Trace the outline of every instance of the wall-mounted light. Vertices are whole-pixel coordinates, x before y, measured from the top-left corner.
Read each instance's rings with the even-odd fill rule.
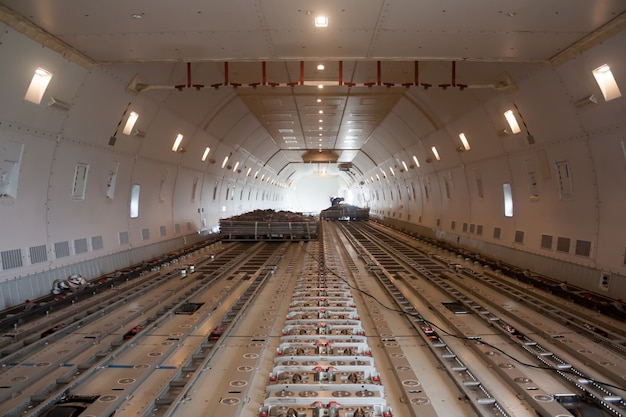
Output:
[[[43,96],[52,77],[52,74],[48,71],[42,68],[38,67],[35,71],[34,75],[28,88],[24,98],[26,100],[35,104],[40,104]]]
[[[395,176],[395,172],[391,166],[390,169],[389,167],[392,176]]]
[[[459,136],[459,138],[465,151],[469,151],[471,149],[468,141],[464,133],[460,133]]]
[[[129,115],[125,125],[122,133],[126,135],[130,135],[133,133],[133,129],[138,119],[139,115],[139,114],[133,111],[131,111]]]
[[[237,162],[236,163],[233,169],[233,172],[236,172],[240,162],[239,161]]]
[[[259,171],[256,171],[255,176],[254,174],[254,179],[257,179],[258,177]]]
[[[224,168],[226,165],[228,161],[230,155],[227,155],[224,159],[222,164],[221,167],[222,168]]]
[[[507,110],[504,114],[510,129],[511,134],[516,134],[521,132],[521,129],[518,122],[514,112],[512,111],[514,110]]]
[[[408,168],[406,163],[403,159],[402,164],[405,171],[408,171]]]
[[[210,147],[206,147],[201,160],[202,160],[202,162],[206,161],[207,158],[210,152]]]
[[[440,156],[438,152],[438,151],[434,145],[433,147],[432,145],[431,150],[436,160],[438,161],[440,160]]]
[[[621,97],[621,93],[614,77],[609,66],[610,65],[605,64],[592,71],[597,83],[600,88],[603,95],[605,101],[608,101]]]
[[[172,151],[175,152],[177,152],[182,141],[183,137],[183,135],[182,134],[178,134],[176,138],[172,147]]]
[[[250,176],[251,170],[253,168],[249,167],[251,168],[248,168],[246,175],[248,177]]]
[[[412,157],[415,163],[416,167],[418,167],[419,169],[420,165],[420,164],[416,156],[415,155]]]

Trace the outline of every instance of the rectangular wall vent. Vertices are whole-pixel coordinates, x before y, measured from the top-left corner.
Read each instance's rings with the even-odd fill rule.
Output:
[[[516,231],[515,233],[515,237],[514,242],[522,244],[524,241],[524,231]]]
[[[176,223],[178,224],[175,224],[175,234],[180,234],[181,232],[180,224]]]
[[[124,231],[125,232],[119,232],[119,241],[120,245],[125,245],[129,243],[129,241],[128,232]]]
[[[476,234],[481,235],[483,234],[483,225],[477,225],[476,228]]]
[[[422,215],[418,216],[418,223],[421,223],[422,221],[422,216],[420,216]]]
[[[23,265],[21,249],[16,249],[10,250],[0,252],[0,258],[2,262],[2,268],[5,270],[22,267]]]
[[[454,230],[455,230],[456,226],[456,221],[451,221],[451,229]]]
[[[557,240],[557,245],[556,249],[557,251],[569,253],[570,249],[570,238],[558,237]]]
[[[162,225],[164,226],[160,226],[160,237],[165,237],[166,235],[166,226]]]
[[[462,228],[463,232],[467,232],[468,228],[468,224],[467,223],[463,223],[463,227]]]
[[[39,263],[48,261],[47,260],[47,249],[46,245],[41,245],[32,247],[29,248],[30,260],[31,264]]]
[[[80,238],[82,239],[78,239],[74,240],[74,244],[75,254],[80,254],[84,253],[88,251],[87,239],[85,238]]]
[[[61,258],[70,256],[70,250],[69,243],[68,241],[64,241],[62,242],[57,242],[54,244],[55,258]]]
[[[187,222],[187,231],[190,232],[192,231],[192,222]]]
[[[91,242],[92,250],[94,251],[103,249],[104,245],[103,244],[103,237],[101,236],[95,236],[91,238]]]
[[[501,228],[498,227],[494,227],[493,233],[493,237],[496,239],[500,239],[501,237]]]
[[[566,199],[573,198],[573,184],[569,165],[567,161],[557,161],[556,164],[556,170],[559,189],[559,194],[561,199]]]
[[[475,232],[475,224],[470,224],[470,226],[469,230],[471,234],[474,234]]]
[[[73,200],[85,200],[85,195],[87,182],[87,178],[89,169],[89,164],[82,162],[78,162],[75,168],[74,180],[72,190],[71,196]]]
[[[142,240],[149,240],[150,238],[150,229],[148,228],[142,228],[141,232],[141,236]]]
[[[591,252],[591,242],[589,241],[580,240],[576,240],[575,250],[575,254],[580,256],[589,257]]]
[[[547,249],[551,250],[552,248],[553,240],[553,236],[549,235],[542,235],[541,238],[541,248],[543,249]]]

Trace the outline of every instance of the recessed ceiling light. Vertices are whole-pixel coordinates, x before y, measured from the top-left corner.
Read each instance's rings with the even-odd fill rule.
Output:
[[[323,130],[323,126],[322,128],[320,125],[319,130]]]
[[[315,27],[327,27],[328,25],[328,17],[324,16],[317,16],[314,21]]]
[[[144,13],[133,13],[131,14],[132,18],[136,19],[140,19],[144,17]]]
[[[325,68],[326,67],[322,64],[318,64],[317,66],[317,70],[319,71],[323,71]]]
[[[323,121],[323,119],[319,119],[319,123],[322,123]]]
[[[321,97],[320,99],[319,97],[316,101],[319,103],[323,102],[322,101]]]
[[[318,112],[319,114],[323,114],[325,112],[323,110],[319,110]],[[319,101],[321,101],[320,99]]]
[[[319,84],[318,87],[318,89],[323,89],[324,87],[324,85],[323,84]]]

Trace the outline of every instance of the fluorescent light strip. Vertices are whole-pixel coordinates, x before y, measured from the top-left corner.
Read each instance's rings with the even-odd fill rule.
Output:
[[[416,165],[416,167],[418,167],[419,169],[420,165],[420,164],[416,156],[415,155],[412,157]]]
[[[504,115],[510,128],[510,132],[513,134],[521,133],[521,129],[514,113],[512,110],[509,110],[504,113]]]
[[[42,68],[38,67],[35,71],[33,77],[25,95],[24,99],[35,104],[40,104],[43,96],[53,75],[48,71]]]
[[[172,151],[174,152],[178,151],[178,150],[183,138],[183,136],[182,134],[178,134],[176,138],[172,147]]]
[[[464,133],[460,133],[459,136],[459,138],[465,150],[468,151],[471,149],[468,141]]]
[[[433,147],[432,145],[431,150],[437,161],[441,160],[440,159],[440,156],[438,152],[438,151],[434,145]]]
[[[205,151],[204,152],[201,161],[202,159],[202,162],[206,161],[207,158],[210,152],[210,147],[206,147]]]
[[[127,121],[125,125],[122,133],[126,135],[130,135],[133,131],[134,126],[139,116],[137,112],[131,111],[128,117]]]

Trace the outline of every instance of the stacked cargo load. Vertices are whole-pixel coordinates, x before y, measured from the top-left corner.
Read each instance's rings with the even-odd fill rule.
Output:
[[[244,214],[220,220],[220,233],[224,236],[226,240],[252,240],[256,241],[265,240],[306,240],[317,239],[319,223],[317,216],[308,216],[301,213],[297,213],[285,211],[263,210],[256,210]]]

